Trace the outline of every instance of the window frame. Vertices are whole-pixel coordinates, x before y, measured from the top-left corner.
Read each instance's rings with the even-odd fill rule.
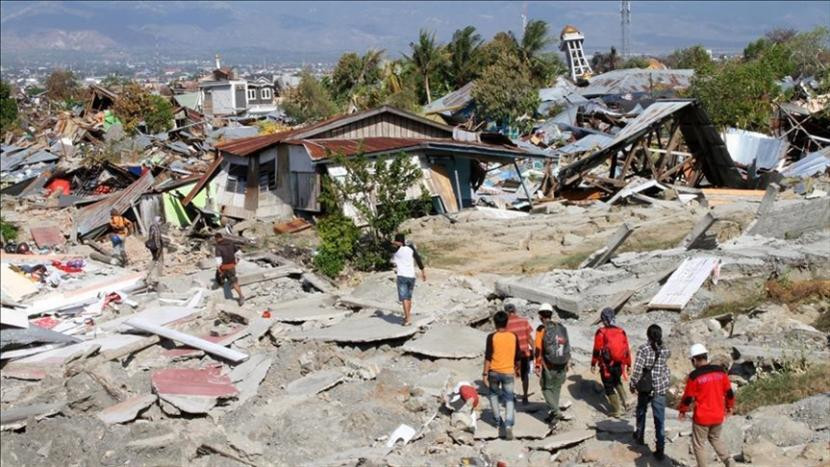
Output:
[[[246,94],[248,102],[249,101],[256,100],[257,98],[257,92],[256,88],[250,87],[248,87],[247,90]]]
[[[273,98],[273,94],[272,90],[268,87],[263,87],[260,91],[260,98],[264,100],[269,100]],[[267,90],[267,94],[266,96],[266,92]]]

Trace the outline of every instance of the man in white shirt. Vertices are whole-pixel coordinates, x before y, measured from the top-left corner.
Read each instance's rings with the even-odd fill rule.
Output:
[[[412,294],[414,289],[416,276],[415,267],[417,265],[421,272],[422,279],[426,282],[426,276],[424,266],[420,256],[413,247],[406,245],[404,235],[399,233],[395,237],[393,244],[398,248],[391,259],[396,268],[396,281],[399,300],[402,304],[404,313],[404,325],[411,325],[411,304]]]

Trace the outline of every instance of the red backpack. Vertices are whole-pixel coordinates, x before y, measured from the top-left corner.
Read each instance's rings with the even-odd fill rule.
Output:
[[[623,329],[616,327],[606,327],[601,330],[604,340],[604,346],[600,351],[603,361],[608,364],[617,363],[623,363],[628,360],[629,350],[627,338]]]

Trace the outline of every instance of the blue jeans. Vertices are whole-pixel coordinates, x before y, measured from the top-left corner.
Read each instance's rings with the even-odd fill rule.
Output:
[[[413,277],[396,276],[396,282],[399,301],[411,300],[415,284],[415,278]]]
[[[636,413],[636,436],[641,439],[644,435],[647,409],[649,404],[652,408],[656,437],[656,448],[659,450],[663,448],[665,444],[665,414],[666,402],[665,395],[638,394]]]
[[[506,374],[493,372],[489,372],[488,376],[489,388],[489,393],[488,397],[493,415],[498,425],[503,425],[508,428],[513,428],[515,416],[514,399],[514,376],[511,374]],[[500,399],[505,402],[506,410],[506,417],[502,420],[500,409]]]

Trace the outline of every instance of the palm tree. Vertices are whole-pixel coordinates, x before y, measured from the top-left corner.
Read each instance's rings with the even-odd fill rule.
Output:
[[[543,51],[553,40],[548,36],[549,30],[548,24],[542,20],[530,20],[525,27],[521,41],[517,40],[511,31],[510,34],[517,46],[522,59],[529,67],[534,59],[538,58]]]
[[[481,63],[480,56],[480,48],[483,43],[481,36],[477,33],[474,26],[468,26],[463,29],[459,29],[454,33],[451,41],[447,46],[449,58],[449,74],[448,78],[452,85],[459,87],[464,85],[475,78],[478,74]]]
[[[427,103],[431,103],[431,94],[430,90],[429,77],[441,64],[443,57],[443,52],[441,46],[435,43],[435,34],[422,29],[419,33],[419,38],[417,43],[410,43],[411,55],[409,56],[404,55],[406,59],[412,62],[419,75],[423,78]]]

